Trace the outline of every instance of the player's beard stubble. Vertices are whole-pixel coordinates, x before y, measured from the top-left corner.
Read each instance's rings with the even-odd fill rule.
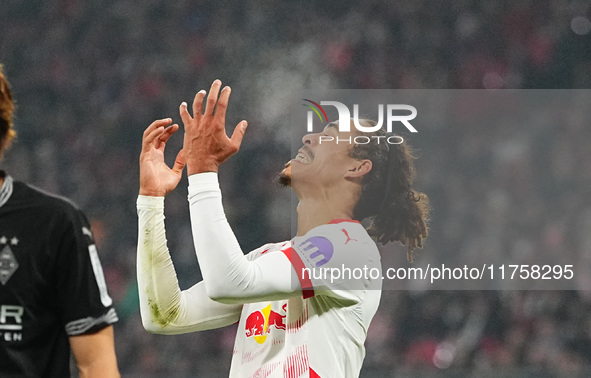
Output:
[[[291,161],[289,161],[289,162],[285,164],[285,167],[277,177],[278,183],[284,187],[288,187],[291,186]]]

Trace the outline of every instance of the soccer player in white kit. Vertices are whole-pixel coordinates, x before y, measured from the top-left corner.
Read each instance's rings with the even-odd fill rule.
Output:
[[[239,323],[230,373],[232,377],[355,377],[359,375],[365,353],[364,343],[369,325],[378,307],[381,294],[381,268],[379,252],[372,236],[383,244],[395,240],[409,245],[409,255],[415,247],[420,247],[427,234],[426,222],[427,212],[426,196],[415,192],[410,187],[414,174],[409,146],[373,146],[362,148],[343,143],[318,143],[321,134],[308,134],[303,139],[303,147],[282,173],[282,179],[291,185],[299,199],[297,235],[290,241],[265,245],[244,255],[227,221],[223,210],[217,174],[219,165],[238,151],[247,126],[245,120],[238,124],[231,138],[225,133],[225,116],[231,88],[221,90],[221,82],[217,80],[212,84],[203,113],[205,91],[198,92],[193,103],[193,117],[189,113],[186,103],[181,104],[180,111],[185,130],[184,145],[171,169],[164,163],[164,150],[167,139],[180,128],[169,119],[156,120],[144,132],[140,166],[140,194],[137,201],[139,228],[137,272],[143,325],[150,333],[175,334],[211,329]],[[189,177],[189,203],[194,245],[204,280],[187,290],[180,291],[166,242],[164,219],[164,196],[177,186],[186,164]],[[344,137],[334,122],[324,128],[322,135]],[[367,231],[359,221],[369,217],[370,226]],[[348,273],[356,269],[366,273],[353,277]]]

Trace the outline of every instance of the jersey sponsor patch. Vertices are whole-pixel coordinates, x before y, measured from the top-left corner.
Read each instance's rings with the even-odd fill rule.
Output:
[[[23,340],[23,325],[24,307],[15,305],[2,304],[4,305],[0,305],[0,342],[18,342]]]
[[[284,305],[282,309],[283,314],[276,312],[271,309],[271,304],[270,304],[259,311],[252,312],[247,318],[245,322],[245,335],[248,337],[253,337],[257,343],[262,344],[266,341],[267,335],[274,326],[277,329],[285,330],[286,328],[285,320],[286,316],[286,308],[287,304]]]
[[[334,248],[331,242],[327,238],[320,236],[314,236],[307,239],[298,245],[298,249],[303,252],[302,255],[308,262],[307,266],[312,266],[319,267],[326,264],[332,259],[334,252]]]

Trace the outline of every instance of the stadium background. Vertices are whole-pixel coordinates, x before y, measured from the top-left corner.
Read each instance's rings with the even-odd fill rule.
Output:
[[[228,216],[244,249],[289,238],[288,194],[273,184],[272,177],[290,157],[287,99],[292,88],[589,88],[591,84],[591,4],[586,1],[547,0],[529,1],[297,1],[276,3],[268,0],[230,1],[108,1],[88,3],[79,0],[3,0],[0,6],[0,58],[11,81],[18,104],[16,124],[19,136],[1,166],[16,178],[72,198],[91,218],[109,287],[121,320],[115,327],[119,366],[124,376],[227,376],[235,333],[233,328],[179,336],[157,336],[146,333],[140,324],[135,276],[137,165],[142,130],[155,118],[176,115],[178,104],[219,77],[234,88],[228,123],[246,118],[251,126],[241,152],[222,169],[222,183]],[[367,339],[367,355],[361,376],[438,377],[557,377],[591,376],[591,284],[576,291],[528,292],[386,292]],[[494,145],[462,139],[462,127],[450,128],[442,137],[458,142],[455,148],[442,149],[442,143],[424,147],[419,166],[418,188],[430,194],[434,207],[431,237],[423,253],[455,250],[501,239],[504,250],[526,246],[534,250],[575,251],[584,256],[591,250],[591,205],[585,189],[591,187],[590,128],[561,129],[558,121],[543,131],[553,138],[527,138],[528,150],[546,151],[542,156],[520,155],[506,164],[495,193],[511,204],[506,217],[481,217],[481,234],[465,235],[464,227],[474,221],[471,209],[481,209],[491,187],[486,175],[467,175],[495,164]],[[199,279],[190,235],[185,187],[184,182],[166,201],[168,237],[182,287],[187,287]],[[468,162],[445,166],[445,176],[437,174],[436,161]],[[449,345],[457,347],[450,359]],[[180,146],[178,135],[170,144]]]

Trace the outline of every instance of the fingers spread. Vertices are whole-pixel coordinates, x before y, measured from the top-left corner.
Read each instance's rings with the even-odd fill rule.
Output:
[[[221,85],[222,84],[220,80],[216,79],[213,83],[211,87],[210,92],[207,98],[207,102],[205,111],[204,115],[207,116],[211,116],[213,115],[216,104],[218,97]]]

